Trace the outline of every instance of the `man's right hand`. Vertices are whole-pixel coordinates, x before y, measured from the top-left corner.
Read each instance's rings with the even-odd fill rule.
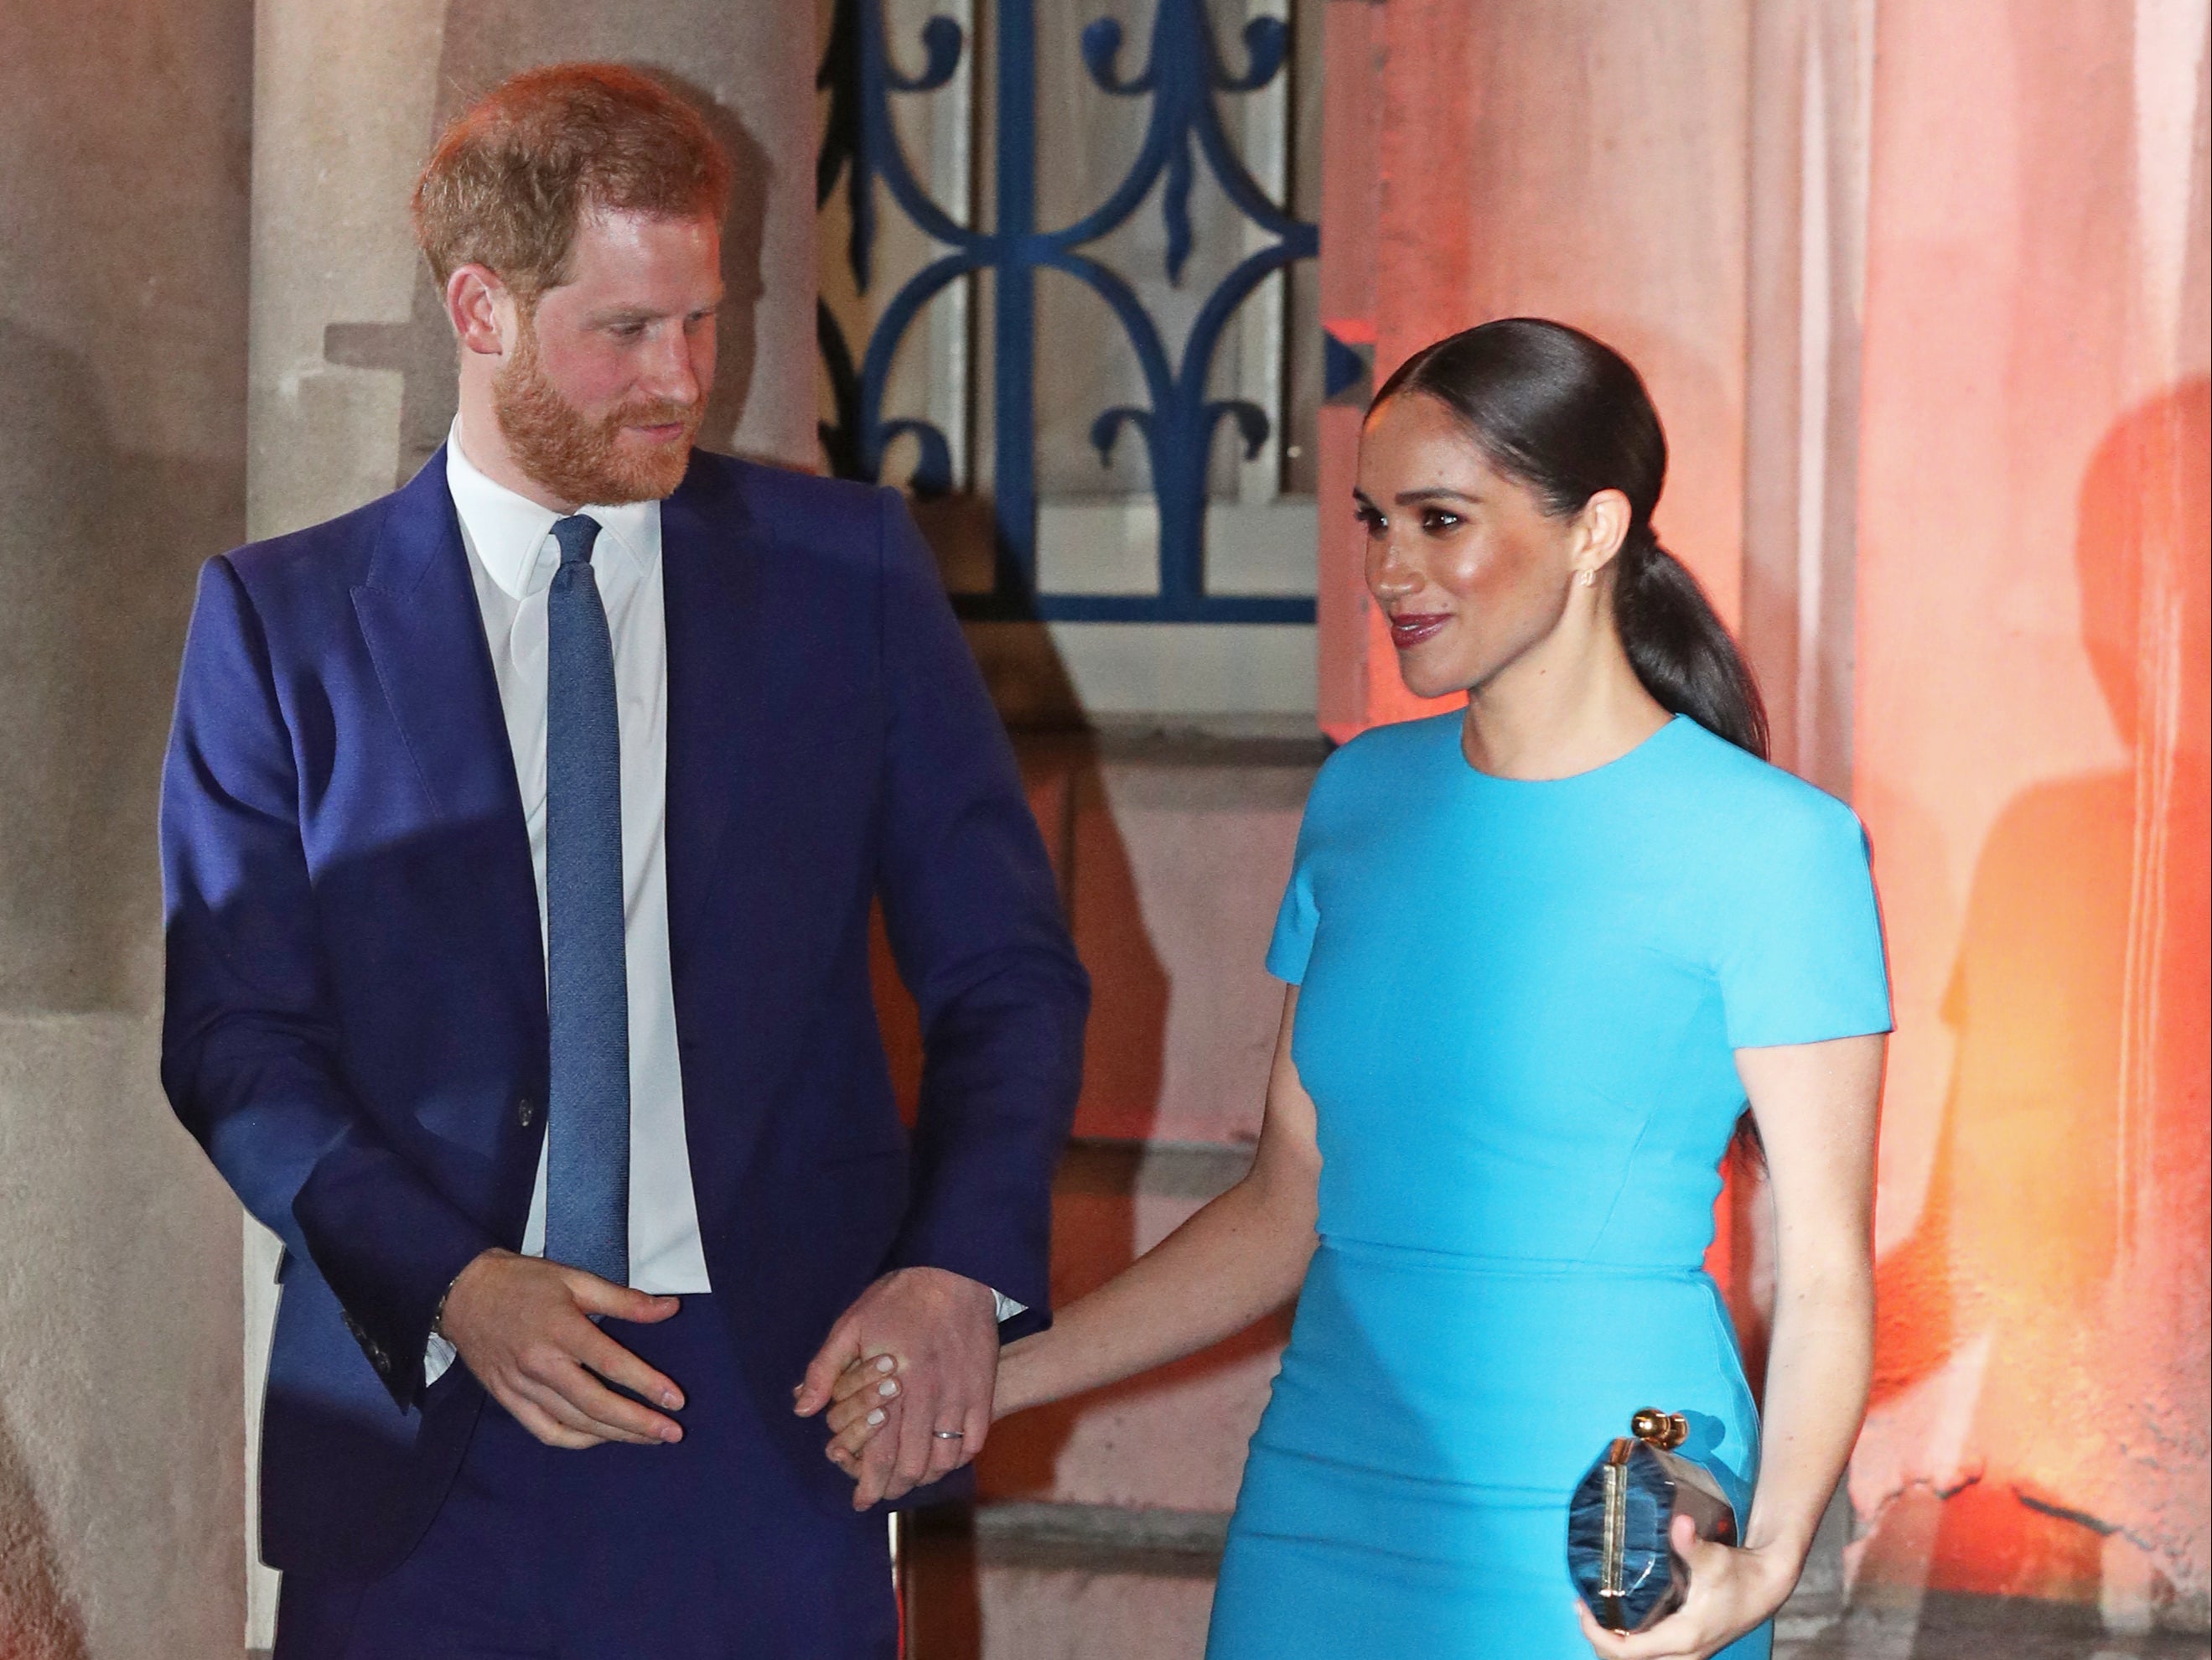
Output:
[[[684,1398],[673,1383],[603,1333],[589,1316],[596,1315],[637,1323],[657,1323],[678,1311],[678,1298],[649,1296],[565,1265],[493,1249],[475,1258],[452,1285],[445,1302],[440,1329],[477,1379],[527,1432],[546,1445],[578,1450],[608,1442],[652,1444],[678,1442],[684,1432],[673,1420],[606,1388],[609,1381],[672,1411],[682,1408]]]

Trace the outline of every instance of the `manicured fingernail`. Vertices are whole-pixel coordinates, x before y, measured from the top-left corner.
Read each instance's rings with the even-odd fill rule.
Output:
[[[885,1381],[878,1385],[878,1394],[880,1397],[888,1398],[897,1395],[899,1386],[896,1381]]]
[[[896,1363],[891,1356],[886,1355],[878,1358],[876,1363],[876,1369],[878,1372],[886,1373],[893,1370]]]
[[[886,1414],[881,1408],[871,1410],[865,1421],[872,1426],[880,1425],[886,1420]]]

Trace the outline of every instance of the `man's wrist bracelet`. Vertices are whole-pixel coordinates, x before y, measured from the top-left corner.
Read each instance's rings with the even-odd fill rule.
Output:
[[[448,1342],[452,1341],[443,1327],[447,1303],[453,1290],[466,1270],[465,1266],[460,1274],[457,1274],[441,1295],[434,1309],[429,1329],[432,1335]]]

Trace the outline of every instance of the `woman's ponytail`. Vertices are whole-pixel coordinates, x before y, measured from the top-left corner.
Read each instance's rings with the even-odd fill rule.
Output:
[[[1615,625],[1632,666],[1651,697],[1671,713],[1683,714],[1763,760],[1769,757],[1770,734],[1763,699],[1747,663],[1691,571],[1660,544],[1647,526],[1632,533],[1618,556],[1613,593]]]
[[[1577,330],[1540,319],[1512,319],[1488,323],[1436,343],[1407,361],[1376,394],[1376,406],[1402,391],[1421,391],[1455,412],[1495,466],[1529,484],[1553,514],[1577,514],[1599,490],[1619,489],[1631,503],[1631,527],[1616,560],[1613,617],[1631,664],[1654,700],[1764,759],[1769,754],[1766,715],[1753,676],[1691,572],[1658,544],[1650,522],[1666,475],[1667,446],[1656,413],[1638,373],[1618,352]]]

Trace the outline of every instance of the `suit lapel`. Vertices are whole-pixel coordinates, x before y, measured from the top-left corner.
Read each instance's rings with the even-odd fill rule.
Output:
[[[506,972],[523,1005],[543,1024],[545,1002],[541,940],[528,836],[501,707],[458,519],[446,481],[446,453],[442,446],[396,498],[382,529],[365,584],[352,590],[355,608],[381,689],[441,822],[471,854],[472,890],[494,908],[494,929]]]

